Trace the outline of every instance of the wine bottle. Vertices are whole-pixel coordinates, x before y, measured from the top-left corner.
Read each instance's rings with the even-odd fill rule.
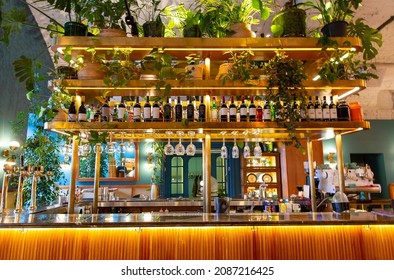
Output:
[[[81,122],[86,122],[87,120],[87,111],[85,105],[85,99],[83,96],[81,99],[81,104],[78,110],[78,121]]]
[[[211,121],[213,122],[217,122],[218,120],[218,109],[216,103],[216,98],[214,97],[212,98],[211,109],[211,113],[210,111],[211,117]]]
[[[264,122],[268,122],[271,121],[271,108],[270,104],[268,100],[266,100],[263,108],[263,120]]]
[[[192,102],[192,97],[190,96],[188,97],[189,101],[188,104],[186,108],[186,117],[189,122],[193,122],[194,120],[194,112],[195,108]]]
[[[240,121],[242,122],[246,122],[247,120],[247,107],[245,103],[244,96],[242,96],[242,101],[240,107]]]
[[[99,106],[97,106],[94,116],[94,122],[101,122],[101,111]]]
[[[176,105],[175,106],[175,120],[176,122],[180,122],[182,121],[183,109],[182,104],[180,98],[180,96],[178,96]]]
[[[322,113],[322,120],[325,121],[330,121],[330,109],[326,99],[326,96],[323,96]]]
[[[108,103],[108,98],[106,98],[104,103],[101,108],[101,121],[104,122],[108,122],[109,120],[110,111],[110,107]]]
[[[111,108],[110,113],[111,111],[110,117],[110,121],[113,122],[118,122],[118,114],[117,107],[115,106],[113,107],[109,107]]]
[[[152,121],[155,122],[159,122],[161,121],[160,116],[160,107],[157,101],[158,100],[155,100],[153,105],[152,108]]]
[[[221,103],[219,115],[220,115],[220,121],[223,122],[227,122],[228,120],[228,107],[225,101],[225,96],[222,96],[222,103]]]
[[[250,102],[249,109],[249,121],[252,122],[256,121],[256,105],[254,103],[254,99],[252,95]]]
[[[170,98],[168,97],[167,96],[167,100],[166,104],[164,104],[163,108],[163,112],[164,122],[171,122],[172,118],[172,107],[170,102]]]
[[[206,104],[205,106],[203,96],[200,96],[200,103],[198,107],[198,118],[199,122],[205,122],[206,120]]]
[[[301,114],[300,107],[297,102],[296,97],[294,97],[294,99],[292,109],[297,115],[296,121],[301,121]]]
[[[123,160],[122,159],[121,165],[116,168],[116,176],[118,177],[122,177],[122,178],[126,177],[127,171],[127,167],[126,169],[125,164]]]
[[[256,120],[259,122],[263,121],[263,107],[261,105],[261,101],[258,101],[258,105],[256,109]]]
[[[144,122],[150,122],[151,120],[151,109],[152,111],[151,105],[149,100],[149,96],[146,96],[146,101],[143,108],[143,118]]]
[[[118,122],[124,122],[125,120],[126,109],[126,105],[125,105],[123,97],[122,96],[120,104],[118,105],[117,112],[117,116]]]
[[[315,110],[315,120],[318,121],[322,121],[323,117],[323,113],[321,104],[320,103],[319,98],[317,95],[315,98],[315,106],[314,104]]]
[[[68,117],[67,121],[70,122],[76,122],[77,117],[76,113],[77,115],[75,104],[75,98],[73,95],[68,111]]]
[[[307,116],[310,122],[311,121],[315,121],[316,119],[315,111],[315,107],[312,102],[312,98],[310,95],[309,100],[307,107]]]
[[[334,102],[333,100],[333,96],[330,96],[330,102],[329,106],[330,116],[330,121],[336,121],[338,120],[337,111],[337,106]]]
[[[231,96],[231,102],[229,106],[229,121],[232,122],[236,122],[237,116],[237,107],[234,102],[234,96]]]
[[[134,122],[141,122],[141,104],[139,102],[139,96],[136,97],[136,102],[133,107],[133,112]]]
[[[94,104],[91,104],[90,108],[89,109],[90,112],[88,121],[90,122],[94,122],[95,120],[95,114],[96,112]]]

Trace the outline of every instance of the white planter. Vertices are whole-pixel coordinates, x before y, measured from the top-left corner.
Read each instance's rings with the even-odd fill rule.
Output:
[[[254,38],[256,37],[256,33],[255,32],[251,30],[251,25],[246,23],[242,23],[236,23],[232,25],[231,25],[229,29],[234,32],[230,37],[241,38],[246,38],[250,37]]]
[[[204,65],[202,64],[198,64],[196,65],[188,65],[185,67],[186,77],[192,79],[198,80],[202,80],[203,79],[204,69]]]

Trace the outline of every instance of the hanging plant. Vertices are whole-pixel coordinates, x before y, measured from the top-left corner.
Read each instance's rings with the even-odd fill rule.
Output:
[[[304,72],[303,62],[299,60],[289,59],[284,52],[277,51],[275,56],[264,65],[264,73],[269,76],[267,89],[269,94],[266,97],[267,101],[272,104],[272,105],[275,110],[275,120],[280,127],[284,127],[289,131],[288,138],[289,139],[285,144],[289,145],[294,144],[294,147],[301,148],[301,144],[295,133],[297,125],[301,118],[301,112],[306,110],[307,93],[302,83],[307,77]],[[298,108],[293,107],[296,101]]]

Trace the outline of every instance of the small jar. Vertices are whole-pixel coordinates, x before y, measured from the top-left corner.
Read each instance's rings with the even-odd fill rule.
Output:
[[[337,107],[337,113],[338,121],[350,121],[350,110],[348,105],[345,100],[340,100]]]
[[[350,102],[349,104],[351,120],[354,121],[360,121],[360,122],[364,120],[363,111],[361,105],[357,102]]]

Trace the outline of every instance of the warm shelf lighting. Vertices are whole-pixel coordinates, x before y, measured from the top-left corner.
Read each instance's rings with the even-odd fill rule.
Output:
[[[354,87],[353,89],[348,91],[344,93],[339,96],[338,95],[338,100],[346,97],[360,90],[360,87]]]

